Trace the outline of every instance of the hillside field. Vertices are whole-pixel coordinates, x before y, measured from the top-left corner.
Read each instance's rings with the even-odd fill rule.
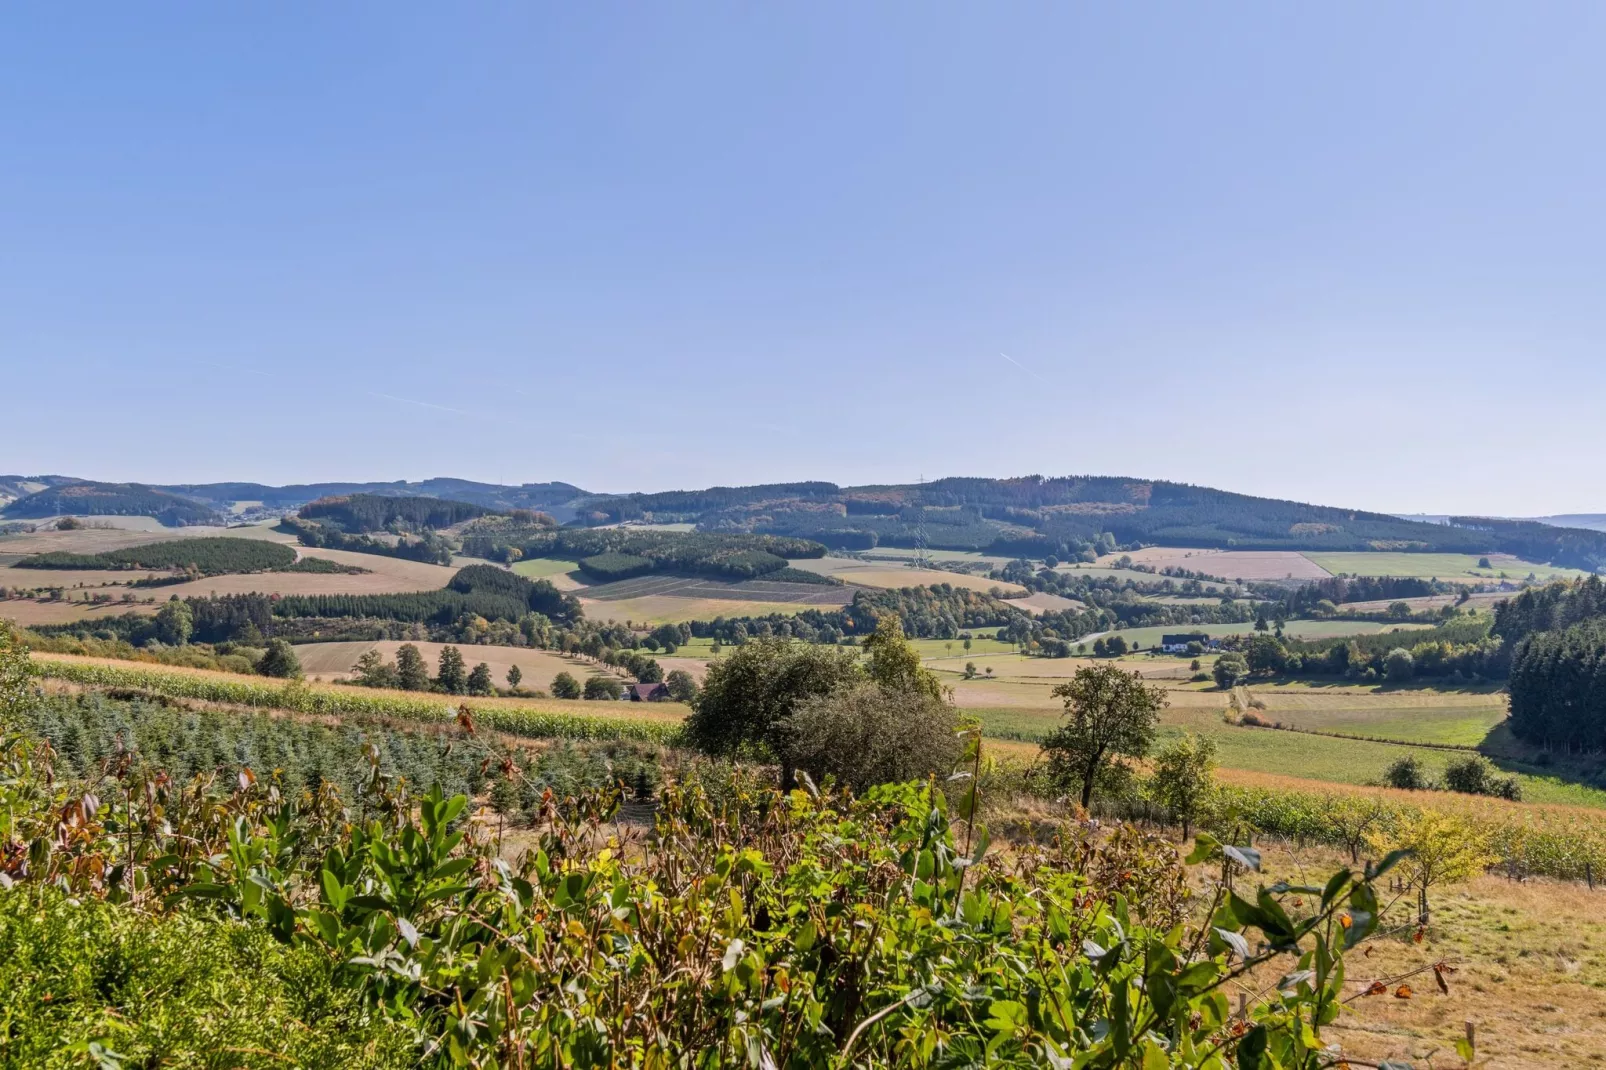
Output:
[[[1013,594],[1025,594],[1025,589],[1013,583],[989,579],[985,576],[934,569],[917,569],[891,563],[869,562],[847,557],[828,557],[793,561],[793,567],[823,575],[833,576],[850,584],[880,588],[895,588],[936,585],[941,583],[986,593],[996,588]]]
[[[487,664],[497,687],[507,687],[507,671],[516,664],[524,675],[520,686],[534,690],[548,690],[552,679],[558,672],[566,672],[583,682],[587,676],[609,673],[606,668],[582,659],[530,648],[469,644],[450,644],[416,641],[411,644],[417,647],[433,674],[437,666],[441,651],[447,645],[457,646],[470,670],[481,661]],[[298,644],[295,649],[305,675],[333,682],[348,679],[358,658],[370,650],[377,650],[385,660],[393,662],[402,641],[378,641],[374,642],[341,642]]]
[[[1434,578],[1449,582],[1472,583],[1499,582],[1503,572],[1510,581],[1520,581],[1532,573],[1541,583],[1554,579],[1575,578],[1586,574],[1576,569],[1558,568],[1526,561],[1504,554],[1486,554],[1493,568],[1478,568],[1479,555],[1443,553],[1362,552],[1358,553],[1312,553],[1305,555],[1331,573],[1364,576]]]

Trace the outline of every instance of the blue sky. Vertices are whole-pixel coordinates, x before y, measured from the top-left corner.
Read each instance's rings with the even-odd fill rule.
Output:
[[[0,470],[150,481],[471,478],[623,490],[812,478],[854,483],[959,474],[1123,473],[1362,508],[1519,514],[1605,510],[1600,402],[1606,395],[1606,143],[1600,136],[1606,8],[1596,4],[692,4],[38,5],[9,12],[0,57]]]

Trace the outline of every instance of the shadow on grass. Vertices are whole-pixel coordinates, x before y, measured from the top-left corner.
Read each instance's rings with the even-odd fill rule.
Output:
[[[1490,729],[1476,749],[1505,773],[1518,773],[1598,790],[1606,789],[1606,760],[1558,756],[1522,742],[1513,735],[1508,723],[1501,723]]]

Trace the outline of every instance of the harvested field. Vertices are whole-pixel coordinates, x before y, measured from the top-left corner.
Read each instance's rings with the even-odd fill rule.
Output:
[[[120,602],[94,604],[64,601],[37,601],[30,599],[9,599],[0,602],[0,617],[23,627],[65,623],[119,616],[126,613],[154,614],[160,609],[160,601],[149,604],[127,604]]]
[[[1456,594],[1448,594],[1402,599],[1414,612],[1433,611],[1447,605],[1457,605],[1467,609],[1490,612],[1495,605],[1512,597],[1514,592],[1485,592],[1472,594],[1466,602],[1459,602]],[[1393,603],[1390,599],[1365,602],[1345,603],[1340,607],[1343,612],[1368,613],[1386,612]]]
[[[1331,573],[1306,555],[1292,551],[1229,551],[1195,548],[1148,547],[1129,554],[1133,562],[1158,568],[1177,567],[1230,580],[1277,580],[1289,578],[1300,580],[1325,578]]]
[[[326,549],[302,550],[301,557],[311,556],[369,570],[364,574],[327,573],[265,572],[211,576],[185,583],[132,590],[138,598],[153,597],[162,602],[174,595],[182,598],[254,592],[270,594],[367,594],[402,593],[441,589],[457,571],[453,568],[377,555]],[[148,570],[55,570],[0,567],[0,587],[32,589],[55,586],[70,590],[82,587],[91,589],[100,588],[119,597],[131,582],[153,574]]]
[[[649,575],[587,587],[582,597],[589,601],[613,601],[670,596],[687,599],[723,599],[752,602],[785,603],[812,606],[837,607],[852,602],[853,592],[850,587],[768,581],[761,579],[734,581],[662,575]]]
[[[42,530],[31,534],[0,536],[0,555],[8,556],[58,551],[88,554],[180,538],[209,536],[259,539],[295,545],[295,537],[274,531],[272,522],[242,527],[227,528],[208,526],[162,528],[151,519],[151,529],[103,528],[87,528],[69,531]],[[97,521],[150,519],[149,518],[92,518]]]
[[[879,588],[896,588],[934,585],[943,583],[985,593],[996,588],[1010,593],[1025,594],[1026,589],[1018,585],[980,576],[933,569],[915,569],[897,565],[863,561],[851,558],[826,557],[817,559],[792,561],[792,567],[838,578],[849,584]]]
[[[1036,592],[1026,597],[1010,599],[1011,604],[1027,610],[1035,614],[1047,612],[1059,612],[1069,610],[1081,610],[1085,605],[1080,601],[1045,592]]]
[[[552,677],[565,671],[583,682],[588,675],[613,674],[611,670],[583,659],[564,656],[550,651],[506,646],[414,642],[433,673],[437,666],[441,651],[447,645],[456,645],[470,669],[481,662],[487,663],[496,687],[507,687],[506,672],[516,664],[523,674],[522,687],[548,691]],[[347,679],[356,660],[370,650],[376,650],[388,661],[394,661],[402,641],[380,641],[376,642],[344,642],[301,644],[295,647],[305,675],[328,680]]]

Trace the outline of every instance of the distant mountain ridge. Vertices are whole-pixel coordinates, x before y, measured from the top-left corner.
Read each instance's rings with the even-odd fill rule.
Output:
[[[1013,555],[1075,557],[1098,545],[1160,545],[1231,549],[1315,551],[1389,550],[1476,553],[1503,552],[1550,564],[1596,570],[1606,567],[1606,530],[1539,521],[1461,516],[1415,518],[1251,496],[1181,483],[1108,476],[1031,476],[1002,479],[957,477],[916,484],[845,487],[818,481],[646,493],[596,494],[562,481],[511,486],[442,477],[413,482],[334,482],[279,486],[242,482],[172,485],[110,484],[61,477],[0,477],[0,489],[43,486],[4,505],[6,518],[37,518],[61,513],[147,515],[178,524],[218,522],[240,503],[260,503],[265,511],[289,511],[322,497],[357,494],[441,498],[495,510],[534,509],[567,524],[691,523],[700,530],[762,533],[809,538],[837,548],[864,549],[878,545],[988,551]],[[1606,519],[1593,514],[1576,514],[1578,521]]]

